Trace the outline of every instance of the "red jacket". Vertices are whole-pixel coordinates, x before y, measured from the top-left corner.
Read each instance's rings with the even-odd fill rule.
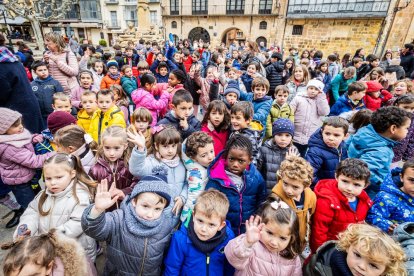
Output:
[[[370,93],[366,93],[366,94],[364,97],[364,102],[367,108],[371,110],[371,111],[375,111],[381,107],[383,103],[384,103],[391,99],[393,96],[391,93],[384,89],[382,90],[381,91],[381,96],[378,98],[376,98],[372,97]]]
[[[313,253],[325,242],[331,240],[337,240],[337,235],[345,230],[349,224],[355,223],[359,223],[364,221],[369,210],[373,203],[365,191],[363,191],[358,197],[358,201],[357,210],[355,211],[350,207],[347,198],[339,191],[336,179],[326,179],[318,182],[314,191],[317,197],[316,210],[312,217],[310,247]]]
[[[220,132],[218,132],[215,130],[210,130],[208,126],[208,123],[204,123],[201,127],[201,131],[205,132],[206,133],[213,138],[214,148],[215,154],[216,156],[224,149],[229,136],[229,131],[228,129]]]

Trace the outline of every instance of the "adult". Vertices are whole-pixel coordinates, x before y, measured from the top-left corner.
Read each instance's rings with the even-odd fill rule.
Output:
[[[348,85],[353,82],[356,81],[356,68],[351,66],[345,69],[341,74],[337,74],[333,79],[331,82],[331,89],[329,97],[329,102],[331,106],[338,100],[338,98],[348,91]]]
[[[72,35],[69,41],[69,46],[72,52],[74,53],[78,53],[79,51],[79,46],[78,39],[73,35]]]
[[[78,87],[77,76],[79,71],[79,67],[77,59],[74,53],[70,51],[65,42],[63,36],[58,33],[54,32],[50,32],[45,35],[45,40],[48,50],[44,53],[43,58],[48,65],[50,75],[55,79],[61,84],[63,88],[65,93],[69,95],[71,94],[71,89]]]
[[[414,44],[409,43],[404,45],[404,49],[401,50],[401,54],[400,57],[401,61],[400,65],[404,68],[405,74],[408,78],[413,73],[414,69]]]
[[[242,58],[242,61],[241,70],[247,70],[247,68],[251,62],[255,62],[259,63],[261,68],[258,72],[262,74],[264,76],[266,76],[266,72],[264,66],[263,68],[262,60],[264,60],[262,57],[257,43],[249,40],[250,41],[246,41]]]
[[[360,49],[357,49],[355,53],[353,58],[361,58],[364,62],[365,60],[365,52],[363,48],[358,48]]]

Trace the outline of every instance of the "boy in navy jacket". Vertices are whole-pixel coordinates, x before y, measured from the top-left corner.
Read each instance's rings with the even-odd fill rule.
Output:
[[[329,116],[338,116],[343,113],[355,110],[360,110],[366,108],[365,104],[363,100],[364,96],[365,96],[367,87],[365,83],[361,81],[351,83],[348,87],[348,92],[341,96],[335,103],[331,108]]]

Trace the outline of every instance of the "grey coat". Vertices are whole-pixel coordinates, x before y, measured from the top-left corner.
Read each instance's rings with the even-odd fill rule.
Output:
[[[402,247],[407,255],[407,259],[406,266],[408,273],[409,276],[414,276],[414,222],[407,222],[397,226],[397,227],[394,231],[394,239],[399,242]]]

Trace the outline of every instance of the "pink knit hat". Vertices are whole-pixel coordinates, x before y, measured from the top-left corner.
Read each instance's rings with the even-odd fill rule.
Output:
[[[22,117],[22,114],[16,111],[6,108],[0,108],[0,135],[5,134],[10,127],[19,119]]]

